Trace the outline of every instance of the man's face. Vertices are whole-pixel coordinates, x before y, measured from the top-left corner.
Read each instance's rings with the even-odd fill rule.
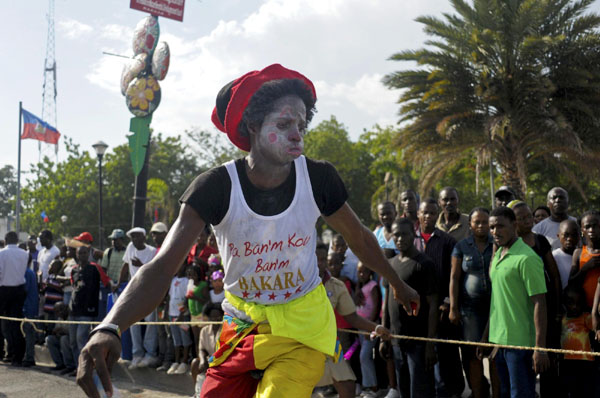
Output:
[[[509,243],[513,241],[516,236],[515,223],[507,218],[503,216],[493,216],[489,218],[490,231],[495,243],[499,246],[505,246]]]
[[[400,202],[404,213],[406,214],[410,213],[414,214],[417,210],[417,201],[416,197],[414,193],[410,191],[406,191],[400,194]]]
[[[433,230],[438,217],[438,208],[435,204],[423,202],[420,206],[417,214],[421,228],[424,231]]]
[[[553,188],[548,194],[547,201],[547,205],[550,209],[552,214],[562,215],[567,213],[569,205],[568,194],[564,189],[560,188]]]
[[[396,217],[397,213],[393,205],[389,204],[382,204],[378,205],[378,213],[379,221],[383,224],[385,228],[389,230],[393,221]]]
[[[153,240],[157,246],[161,246],[167,234],[166,232],[160,232],[152,231],[151,234]]]
[[[113,248],[118,249],[120,249],[124,247],[124,243],[123,238],[115,238],[117,239],[112,239],[111,241]]]
[[[507,206],[510,202],[514,200],[516,198],[511,193],[506,191],[502,191],[496,195],[495,200],[496,207]]]
[[[297,96],[293,95],[289,95],[279,99],[274,102],[273,111],[265,116],[261,128],[256,132],[256,136],[252,146],[252,152],[256,152],[273,163],[284,165],[288,164],[302,154],[304,145],[304,136],[306,133],[306,108],[303,101]]]
[[[407,224],[403,224],[394,223],[392,226],[392,234],[393,234],[396,246],[400,251],[404,253],[408,251],[413,245],[415,236],[413,227]]]
[[[79,263],[87,263],[89,258],[90,249],[86,246],[82,246],[78,248],[77,249],[77,259]]]
[[[134,246],[139,250],[143,250],[145,246],[145,236],[143,233],[139,232],[134,232],[130,234],[131,240]]]
[[[587,238],[585,239],[596,243],[600,240],[600,218],[594,215],[590,215],[583,218],[581,223],[583,224],[581,226],[582,234]]]
[[[561,223],[558,235],[558,237],[561,243],[561,246],[564,251],[572,253],[578,245],[580,237],[578,227],[575,223]]]
[[[528,206],[520,206],[513,209],[515,214],[516,219],[516,223],[517,229],[520,235],[523,235],[530,232],[534,224],[533,220],[533,216]]]
[[[332,251],[333,251],[340,254],[345,254],[346,251],[348,247],[344,239],[339,237],[335,239],[334,239],[332,243]]]
[[[40,232],[39,236],[39,240],[41,245],[46,247],[50,245],[51,244],[51,240],[47,234],[41,234]]]
[[[458,204],[458,195],[454,190],[448,189],[449,190],[444,190],[440,193],[439,198],[439,204],[443,212],[447,214],[453,214],[457,212]]]

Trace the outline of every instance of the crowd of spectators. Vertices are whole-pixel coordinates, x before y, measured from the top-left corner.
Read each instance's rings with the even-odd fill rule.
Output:
[[[340,397],[461,397],[468,387],[472,397],[535,397],[538,374],[540,397],[600,397],[600,362],[588,353],[597,349],[600,290],[600,213],[588,210],[578,218],[569,215],[568,192],[558,187],[549,191],[546,205],[533,209],[516,198],[510,187],[501,187],[496,193],[494,210],[478,207],[462,214],[457,189],[446,186],[436,199],[420,199],[412,189],[401,193],[398,205],[387,201],[378,206],[379,225],[373,232],[397,275],[420,294],[420,314],[410,317],[396,301],[388,284],[355,257],[341,235],[334,235],[330,242],[318,242],[316,252],[320,275],[336,315],[338,328],[372,332],[371,336],[340,331],[337,336],[345,354],[339,362],[328,359],[316,392],[324,396],[337,392]],[[112,245],[103,251],[94,248],[93,236],[87,231],[55,247],[52,231],[44,230],[20,243],[15,232],[7,233],[0,254],[0,315],[31,319],[70,320],[83,322],[75,325],[25,323],[21,332],[18,322],[2,321],[0,332],[0,358],[16,367],[35,367],[35,344],[46,344],[55,365],[53,373],[75,377],[78,354],[88,339],[91,321],[102,320],[132,277],[157,254],[169,230],[161,221],[152,226],[149,239],[144,228],[115,229],[108,237]],[[209,357],[214,353],[220,325],[170,325],[135,325],[122,334],[122,358],[130,369],[151,368],[171,374],[191,374],[199,393]],[[143,320],[150,321],[221,321],[224,273],[215,238],[209,227],[204,229],[174,277],[162,303]],[[497,349],[405,339],[388,339],[389,334],[490,343],[514,346],[563,348],[584,351],[580,354],[561,355],[529,350]],[[488,372],[484,372],[483,359],[489,360]]]

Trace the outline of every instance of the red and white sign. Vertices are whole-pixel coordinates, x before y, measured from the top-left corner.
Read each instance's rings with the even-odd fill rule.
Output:
[[[180,21],[183,21],[184,6],[185,0],[130,0],[130,8],[146,12],[156,16],[160,16]]]

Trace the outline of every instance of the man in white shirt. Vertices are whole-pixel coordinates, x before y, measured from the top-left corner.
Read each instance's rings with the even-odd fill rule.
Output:
[[[158,342],[157,329],[156,325],[148,325],[142,337],[142,327],[138,325],[134,325],[130,327],[132,339],[133,349],[133,359],[129,367],[130,369],[158,365]],[[145,229],[141,227],[135,227],[127,232],[127,235],[131,240],[126,249],[123,258],[124,264],[120,282],[124,280],[124,276],[128,271],[131,280],[141,267],[152,260],[156,253],[156,248],[145,243],[146,235]],[[143,319],[152,322],[157,321],[157,313],[155,309]]]
[[[558,237],[560,223],[565,220],[570,219],[576,222],[576,218],[568,215],[569,201],[568,191],[560,187],[554,187],[547,193],[547,206],[550,208],[551,216],[541,221],[532,228],[532,231],[545,236],[551,245],[553,250],[561,247]]]
[[[60,255],[60,251],[53,243],[53,235],[51,231],[47,230],[40,231],[39,237],[40,243],[42,247],[38,254],[37,258],[39,266],[39,275],[41,272],[41,279],[44,284],[47,281],[49,268],[50,263],[56,258]]]
[[[23,318],[23,307],[26,295],[25,286],[25,272],[27,268],[29,258],[28,253],[17,246],[18,242],[18,236],[16,232],[10,231],[5,236],[6,247],[0,250],[0,315],[10,317]],[[20,331],[18,322],[7,322],[4,330],[7,332],[5,336],[8,342],[7,352],[12,354],[11,361],[13,366],[21,366],[25,350],[25,341]]]

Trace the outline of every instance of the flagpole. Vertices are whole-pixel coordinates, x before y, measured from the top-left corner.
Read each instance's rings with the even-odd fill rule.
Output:
[[[21,167],[21,146],[22,114],[22,101],[19,101],[19,118],[18,141],[18,156],[17,179],[17,183],[16,206],[16,231],[18,235],[20,232],[20,193],[21,185],[20,187]]]

